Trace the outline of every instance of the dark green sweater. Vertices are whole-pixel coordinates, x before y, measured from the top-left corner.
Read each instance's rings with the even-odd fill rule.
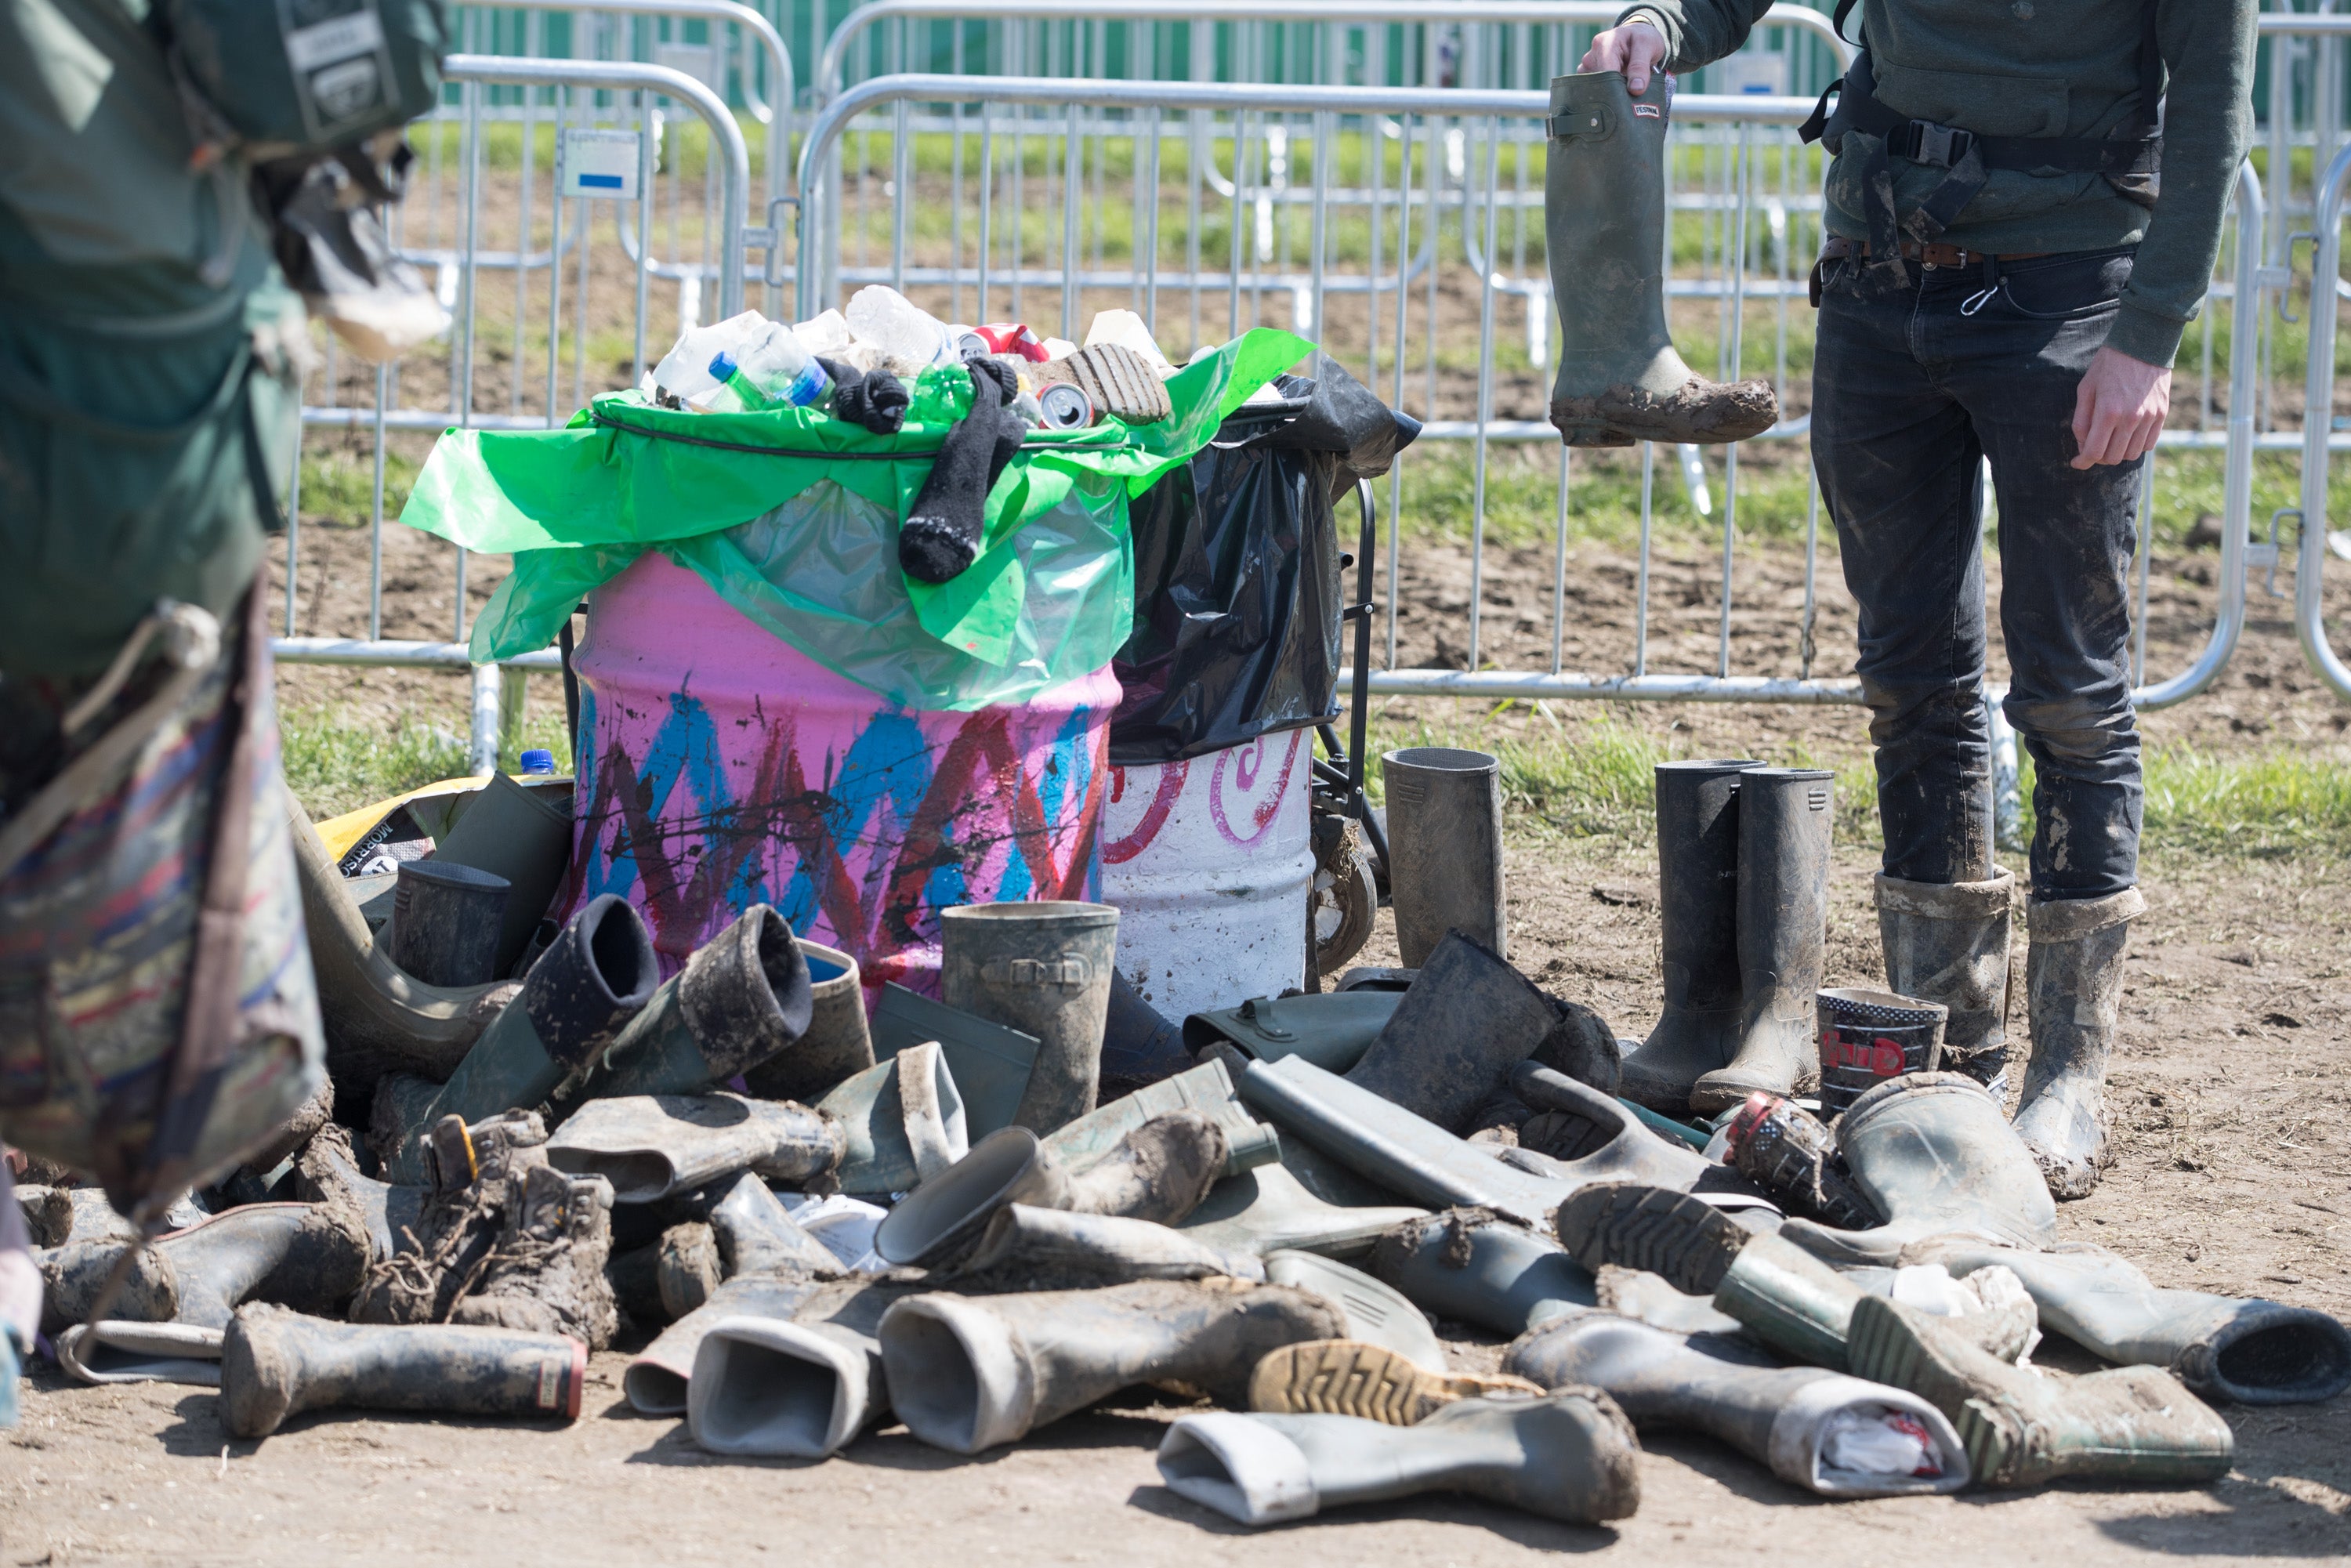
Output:
[[[2168,366],[2210,280],[2226,201],[2251,135],[2256,0],[2157,0],[2158,48],[2168,73],[2159,199],[2133,198],[2100,174],[1998,171],[1940,237],[1970,250],[1995,253],[2085,250],[2137,244],[2137,260],[2107,345],[2145,362]],[[1869,44],[1879,100],[1899,115],[1959,126],[1985,135],[2103,137],[2130,120],[2137,105],[2143,15],[2141,0],[1861,0],[1858,36]],[[1622,14],[1653,20],[1668,43],[1668,69],[1690,70],[1738,50],[1771,0],[1645,0]],[[1832,169],[1827,188],[1828,230],[1849,239],[1868,237],[1857,190],[1863,138],[1855,134]],[[1945,170],[1894,158],[1896,210],[1907,215],[1944,179]]]

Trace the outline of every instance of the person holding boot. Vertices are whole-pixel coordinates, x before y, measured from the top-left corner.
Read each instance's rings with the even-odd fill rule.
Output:
[[[2012,681],[2003,706],[2036,768],[2026,986],[2032,1047],[2015,1123],[2057,1197],[2086,1196],[2110,1161],[2102,1085],[2116,1035],[2127,925],[2145,910],[2137,867],[2142,795],[2140,745],[2131,705],[2126,583],[2142,466],[2166,421],[2173,356],[2212,274],[2224,208],[2251,133],[2256,0],[2113,0],[2087,6],[1928,6],[1913,0],[1860,0],[1862,54],[1804,131],[1834,155],[1826,184],[1826,246],[1813,275],[1819,316],[1811,445],[1859,612],[1857,673],[1871,716],[1886,853],[1876,892],[1889,988],[1949,1006],[1946,1063],[2004,1092],[2012,876],[1994,864],[1979,465],[1988,459],[1999,499],[2002,629]],[[1583,70],[1621,74],[1635,104],[1670,89],[1661,71],[1691,69],[1739,49],[1768,0],[1641,0],[1592,42]]]

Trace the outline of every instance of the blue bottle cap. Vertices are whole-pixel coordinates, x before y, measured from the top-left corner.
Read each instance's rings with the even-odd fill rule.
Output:
[[[553,775],[556,771],[555,758],[550,749],[532,748],[522,751],[519,759],[519,771],[526,775]]]
[[[730,353],[722,350],[715,356],[708,368],[709,372],[715,380],[723,382],[737,372],[737,363]]]

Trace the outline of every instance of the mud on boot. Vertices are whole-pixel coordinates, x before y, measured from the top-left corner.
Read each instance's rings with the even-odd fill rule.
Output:
[[[434,1181],[413,1229],[401,1236],[399,1250],[371,1266],[350,1311],[354,1322],[392,1324],[445,1322],[460,1296],[479,1282],[492,1251],[506,1229],[507,1207],[519,1199],[522,1173],[545,1164],[546,1126],[536,1111],[505,1114],[469,1127],[455,1115],[444,1117],[428,1133],[427,1165]]]
[[[1687,1113],[1691,1089],[1701,1076],[1727,1065],[1738,1045],[1740,997],[1738,982],[1739,780],[1743,771],[1761,765],[1750,758],[1660,762],[1654,770],[1662,945],[1663,1013],[1646,1040],[1622,1060],[1619,1093],[1644,1107],[1675,1115]]]
[[[584,1391],[587,1348],[575,1339],[490,1328],[337,1323],[256,1303],[240,1308],[225,1335],[221,1364],[221,1404],[225,1427],[241,1439],[267,1437],[293,1416],[319,1408],[348,1407],[456,1414],[578,1417]]]
[[[541,1164],[523,1172],[518,1196],[509,1199],[505,1229],[490,1255],[479,1285],[456,1301],[449,1322],[568,1335],[599,1350],[610,1344],[618,1326],[617,1307],[605,1270],[611,1246],[611,1186],[600,1176],[570,1176]]]
[[[2014,874],[1997,867],[1992,876],[1981,882],[1944,884],[1924,883],[1877,874],[1875,892],[1887,988],[1896,993],[1941,1004],[1949,1009],[1941,1065],[1991,1087],[2001,1080],[2008,1061],[2007,1024]]]
[[[2145,912],[2147,901],[2137,888],[2103,897],[2029,904],[2027,993],[2032,1050],[2014,1124],[2056,1199],[2084,1198],[2095,1190],[2114,1156],[2108,1137],[2111,1115],[2104,1098],[2105,1074],[2116,1037],[2128,924]]]
[[[1262,1357],[1250,1376],[1249,1400],[1251,1410],[1277,1414],[1330,1414],[1356,1416],[1395,1426],[1415,1426],[1437,1410],[1464,1398],[1536,1398],[1545,1392],[1541,1386],[1516,1375],[1432,1371],[1390,1347],[1356,1340],[1340,1339],[1286,1345]]]
[[[1758,767],[1740,775],[1739,793],[1739,873],[1737,942],[1742,996],[1738,1049],[1727,1065],[1700,1076],[1689,1093],[1690,1109],[1704,1114],[1731,1109],[1757,1091],[1787,1094],[1817,1068],[1816,1001],[1825,962],[1828,877],[1832,839],[1834,774],[1822,770]]]

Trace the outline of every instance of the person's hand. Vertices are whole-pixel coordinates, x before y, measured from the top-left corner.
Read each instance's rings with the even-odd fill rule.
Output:
[[[1653,72],[1663,63],[1667,51],[1666,41],[1656,26],[1645,20],[1636,19],[1596,34],[1578,68],[1583,72],[1619,71],[1625,76],[1631,96],[1643,96]]]
[[[2080,383],[2072,424],[2078,453],[2070,465],[2076,469],[2136,461],[2154,447],[2168,413],[2172,371],[2154,366],[2102,346]]]

